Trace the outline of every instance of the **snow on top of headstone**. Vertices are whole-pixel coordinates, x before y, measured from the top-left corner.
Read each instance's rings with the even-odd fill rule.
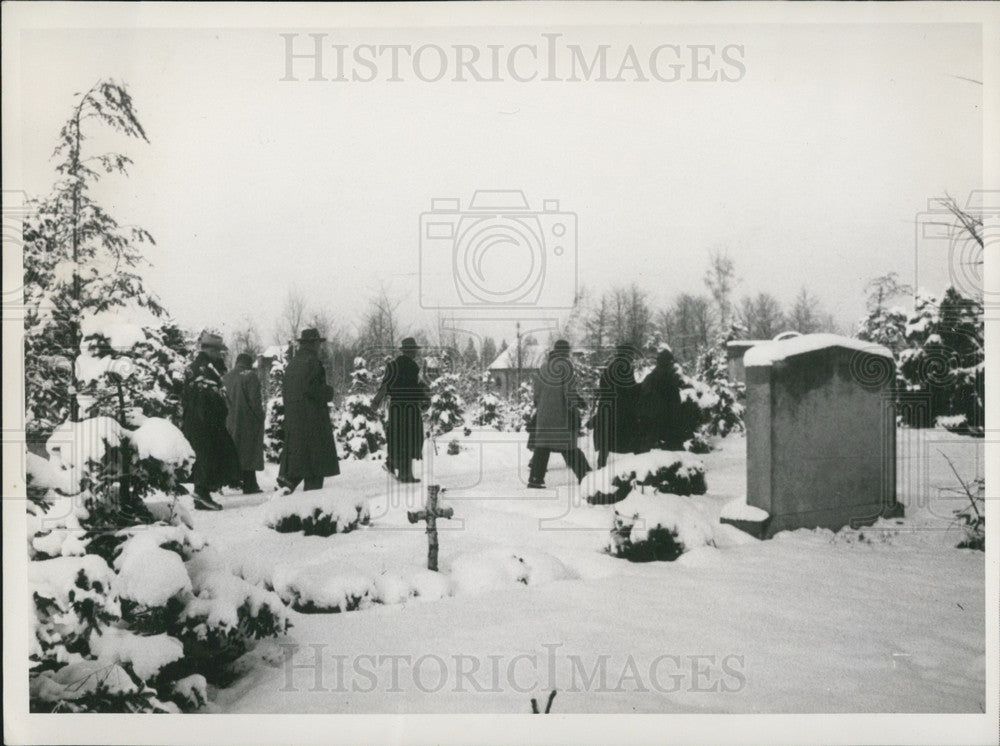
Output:
[[[760,522],[767,520],[770,515],[762,509],[748,504],[743,499],[735,499],[726,504],[722,509],[720,514],[720,518],[730,520]]]
[[[193,449],[179,429],[166,419],[152,417],[146,419],[138,429],[128,435],[138,452],[140,459],[151,457],[165,463],[176,465],[180,465],[189,460],[193,460],[195,456]]]
[[[839,347],[891,358],[892,354],[888,349],[881,345],[857,339],[829,333],[816,333],[763,343],[751,347],[745,354],[743,359],[745,367],[766,366],[793,356],[832,347]]]

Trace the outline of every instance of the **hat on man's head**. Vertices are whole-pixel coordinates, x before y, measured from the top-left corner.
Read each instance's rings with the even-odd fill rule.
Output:
[[[561,352],[566,353],[570,352],[571,347],[568,341],[563,339],[559,339],[554,343],[553,350],[555,352]]]
[[[222,350],[228,349],[224,343],[221,335],[217,333],[207,330],[203,330],[199,336],[199,346],[202,348],[212,348]]]
[[[298,340],[299,343],[319,342],[326,340],[319,333],[317,329],[313,328],[307,328],[302,331]]]
[[[416,351],[420,349],[420,348],[415,339],[411,337],[407,337],[402,340],[400,347],[403,352]]]
[[[239,365],[245,365],[248,367],[252,367],[253,363],[253,357],[250,353],[244,352],[238,355],[235,362]]]

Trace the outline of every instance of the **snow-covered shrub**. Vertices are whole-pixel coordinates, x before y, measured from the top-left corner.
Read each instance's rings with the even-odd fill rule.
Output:
[[[982,435],[984,423],[985,375],[983,305],[976,300],[966,297],[953,287],[948,287],[940,301],[929,295],[919,295],[905,329],[907,347],[899,354],[898,368],[907,400],[924,399],[927,406],[905,406],[900,408],[907,425],[928,428],[940,417],[965,417],[964,422],[955,419],[948,422],[954,429],[976,435]]]
[[[650,493],[666,493],[678,495],[693,495],[704,494],[707,490],[703,462],[686,452],[654,450],[643,454],[612,454],[605,467],[587,475],[583,483],[583,495],[590,504],[606,504],[620,502],[631,492],[638,490],[645,492],[647,487]]]
[[[448,442],[446,451],[448,455],[457,455],[461,452],[461,447],[457,439],[453,439]]]
[[[724,345],[718,345],[705,350],[699,357],[696,370],[696,377],[704,391],[697,398],[701,414],[701,430],[705,435],[723,437],[733,432],[741,432],[745,429],[744,420],[744,407],[741,402],[745,388],[744,384],[731,382],[728,373],[727,357]]]
[[[370,607],[375,601],[373,597],[375,593],[372,579],[360,573],[348,571],[325,564],[317,564],[291,570],[287,575],[280,569],[275,574],[274,582],[275,590],[284,601],[297,611],[305,613],[342,613]]]
[[[283,379],[287,363],[287,356],[278,348],[274,348],[268,352],[274,352],[268,376],[268,396],[265,411],[265,422],[264,451],[266,460],[273,463],[279,463],[285,438],[284,425]]]
[[[633,492],[615,506],[608,551],[616,556],[633,561],[673,561],[686,551],[701,546],[714,546],[713,526],[690,498],[677,495],[652,495]]]
[[[453,592],[457,595],[472,594],[518,585],[536,585],[574,577],[573,573],[557,558],[543,552],[528,550],[511,551],[505,548],[459,554],[451,560],[449,569]]]
[[[74,486],[75,498],[46,495],[44,506],[29,510],[29,580],[35,602],[32,660],[31,705],[34,711],[175,712],[188,700],[173,691],[178,677],[225,675],[226,665],[251,647],[256,638],[284,633],[287,626],[284,606],[277,596],[236,577],[192,529],[190,515],[175,501],[182,490],[179,480],[194,456],[188,443],[170,421],[148,417],[136,431],[102,421],[77,423],[65,430],[79,439],[55,445],[64,435],[57,432],[51,445],[54,460],[64,460],[80,475]],[[211,576],[202,570],[211,565]]]
[[[485,393],[479,398],[477,407],[472,419],[473,424],[482,427],[487,427],[503,431],[510,421],[510,404],[494,393]]]
[[[264,519],[267,526],[281,533],[302,531],[307,535],[329,536],[335,533],[346,533],[370,522],[370,511],[367,500],[360,496],[337,494],[333,489],[302,492],[274,498],[266,505]]]
[[[335,419],[335,435],[340,445],[340,452],[343,458],[365,459],[370,458],[381,458],[384,454],[386,443],[385,424],[380,413],[372,406],[374,377],[368,369],[364,358],[358,356],[354,361],[352,376],[351,394],[345,398]]]
[[[456,427],[460,427],[463,421],[465,404],[457,392],[459,378],[457,374],[445,373],[435,379],[430,386],[430,406],[428,412],[428,417],[434,436],[449,432]]]
[[[519,432],[525,429],[530,421],[535,417],[536,412],[534,402],[533,387],[530,382],[525,381],[521,383],[517,393],[517,398],[513,408],[509,415],[508,425],[504,429],[510,431],[514,431]]]

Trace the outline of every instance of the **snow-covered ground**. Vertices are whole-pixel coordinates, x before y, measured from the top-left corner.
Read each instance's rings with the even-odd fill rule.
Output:
[[[606,554],[614,506],[586,505],[558,455],[551,458],[547,492],[524,489],[528,456],[522,433],[472,433],[457,456],[427,452],[421,485],[400,485],[390,480],[378,462],[342,461],[342,476],[327,480],[324,491],[336,505],[370,497],[370,524],[325,537],[279,532],[266,525],[272,494],[223,496],[224,512],[192,512],[196,527],[247,579],[275,589],[286,601],[314,599],[314,607],[353,609],[342,613],[289,613],[293,626],[286,638],[264,641],[241,662],[243,674],[231,688],[212,691],[209,711],[244,713],[530,712],[530,698],[543,702],[554,688],[553,712],[975,712],[985,711],[984,553],[953,548],[962,538],[952,513],[962,502],[939,489],[957,485],[942,452],[969,478],[983,471],[983,442],[942,431],[899,431],[900,492],[907,516],[856,531],[796,530],[762,543],[718,521],[720,512],[745,499],[745,440],[732,435],[703,458],[709,493],[690,498],[714,532],[714,545],[692,549],[673,562],[632,563]],[[427,483],[444,485],[443,504],[454,508],[455,519],[439,521],[441,576],[426,572],[427,541],[424,524],[410,525],[405,512],[422,507]],[[270,470],[261,482],[265,489],[275,481]]]

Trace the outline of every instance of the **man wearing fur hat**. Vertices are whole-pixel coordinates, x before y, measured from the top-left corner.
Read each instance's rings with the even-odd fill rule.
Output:
[[[195,508],[205,510],[221,510],[222,506],[210,494],[224,486],[238,485],[240,480],[238,456],[233,442],[226,427],[228,408],[222,379],[225,372],[224,353],[226,348],[220,335],[206,330],[199,337],[199,352],[186,371],[182,399],[183,422],[182,431],[194,450],[196,458],[192,472]]]
[[[300,482],[304,482],[304,490],[322,489],[324,477],[339,475],[339,458],[334,440],[328,405],[333,397],[333,388],[327,384],[325,369],[319,357],[320,344],[324,341],[316,328],[303,329],[297,344],[299,349],[285,370],[283,388],[285,441],[279,469],[279,483],[284,485],[286,492],[293,492]]]
[[[430,405],[429,389],[420,379],[420,369],[416,361],[420,349],[414,338],[405,338],[401,344],[401,354],[387,365],[383,381],[372,402],[373,408],[378,409],[387,397],[389,402],[386,468],[402,482],[415,482],[420,480],[413,475],[412,460],[421,460],[424,437],[422,414]]]

